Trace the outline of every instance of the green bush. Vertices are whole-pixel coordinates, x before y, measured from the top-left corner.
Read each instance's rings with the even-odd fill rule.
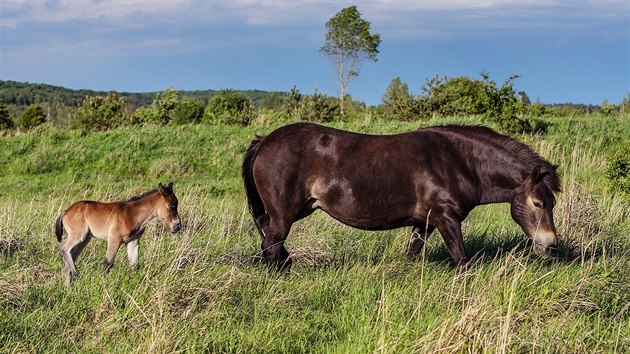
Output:
[[[14,124],[9,115],[8,109],[3,101],[0,101],[0,130],[6,130],[13,129],[14,125]]]
[[[622,100],[622,101],[619,106],[620,112],[621,113],[630,113],[630,93],[628,93]]]
[[[38,105],[32,105],[25,111],[19,115],[17,122],[18,126],[23,129],[30,129],[44,123],[46,120],[46,115],[43,108]]]
[[[528,122],[517,117],[524,112],[524,105],[518,101],[513,84],[518,75],[510,76],[499,88],[494,81],[490,80],[489,74],[481,72],[481,79],[474,80],[466,76],[451,78],[436,76],[426,81],[422,88],[425,95],[419,98],[420,113],[425,116],[437,116],[441,117],[463,115],[482,115],[485,119],[498,125],[500,129],[509,133],[517,133],[531,130]]]
[[[200,123],[204,115],[204,107],[200,101],[190,98],[184,98],[178,102],[173,111],[172,118],[173,123],[177,124]]]
[[[253,105],[247,97],[239,93],[232,90],[222,90],[209,101],[204,113],[203,121],[212,124],[228,124],[246,126],[256,117],[256,111]]]
[[[412,121],[418,119],[419,115],[419,106],[414,95],[409,92],[408,85],[401,81],[399,77],[392,80],[382,98],[382,109],[381,116],[386,119],[393,120]]]
[[[601,113],[604,115],[609,116],[615,115],[620,112],[619,111],[618,107],[615,105],[610,103],[606,100],[604,100],[600,108]]]
[[[150,107],[142,107],[138,108],[131,118],[131,124],[136,125],[150,124],[165,125],[169,123],[172,120],[174,112],[178,104],[178,96],[177,92],[174,88],[170,87],[162,92],[157,93]]]
[[[545,105],[539,102],[537,102],[526,106],[526,113],[531,116],[536,117],[542,117],[548,114],[548,110]]]
[[[339,99],[319,93],[316,89],[312,95],[301,94],[297,88],[293,87],[290,92],[286,104],[286,111],[289,117],[302,121],[319,122],[330,122],[341,119]],[[353,105],[351,100],[348,96],[347,101],[348,106]]]
[[[109,93],[106,97],[98,96],[86,96],[81,106],[74,114],[71,121],[71,127],[78,128],[88,131],[102,131],[116,128],[122,126],[127,122],[127,118],[124,112],[125,99],[115,93]]]
[[[618,152],[611,158],[606,170],[606,176],[609,181],[610,186],[613,190],[620,191],[624,193],[630,194],[630,140],[626,140],[624,143],[624,148]]]
[[[485,83],[479,80],[473,80],[466,76],[451,78],[441,78],[437,75],[431,79],[426,81],[422,88],[426,95],[421,98],[421,105],[427,115],[443,117],[445,116],[464,115],[472,115],[483,114],[486,110],[487,100],[485,96],[488,90],[485,88]]]

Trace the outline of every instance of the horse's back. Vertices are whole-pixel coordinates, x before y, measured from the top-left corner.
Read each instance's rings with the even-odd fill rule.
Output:
[[[121,202],[102,202],[87,200],[82,200],[71,205],[65,212],[63,218],[63,222],[66,227],[74,228],[76,232],[85,232],[89,231],[92,235],[98,238],[106,238],[111,224],[118,221],[121,208]]]

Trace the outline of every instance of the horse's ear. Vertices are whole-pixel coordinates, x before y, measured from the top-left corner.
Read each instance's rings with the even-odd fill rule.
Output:
[[[173,190],[173,182],[169,182],[168,186],[168,190],[169,188],[172,192]]]
[[[537,165],[533,170],[530,177],[532,182],[534,183],[538,183],[542,181],[545,176],[550,172],[546,171],[543,171],[541,165]]]
[[[157,188],[160,194],[162,195],[166,195],[167,193],[165,187],[161,184],[163,183],[159,183],[158,188]]]

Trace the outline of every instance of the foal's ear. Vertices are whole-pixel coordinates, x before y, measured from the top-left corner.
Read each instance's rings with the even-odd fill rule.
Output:
[[[546,175],[549,174],[549,171],[543,171],[542,167],[541,165],[537,165],[533,170],[530,177],[533,183],[537,183],[541,182]]]
[[[169,193],[168,187],[164,187],[161,182],[160,184],[159,182],[158,188],[157,188],[160,194],[164,196],[168,195]]]
[[[173,182],[170,182],[167,186],[163,186],[162,183],[159,183],[158,187],[158,191],[164,196],[166,196],[173,193]]]

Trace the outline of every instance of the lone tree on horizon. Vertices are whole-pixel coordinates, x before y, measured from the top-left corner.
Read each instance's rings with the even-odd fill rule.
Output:
[[[359,74],[360,65],[366,60],[377,61],[378,47],[381,41],[379,34],[371,34],[370,29],[371,23],[361,18],[361,15],[355,5],[343,9],[330,19],[326,24],[327,30],[325,45],[319,50],[324,53],[331,61],[335,69],[340,88],[339,96],[340,100],[340,112],[343,117],[345,113],[344,103],[348,82]]]

